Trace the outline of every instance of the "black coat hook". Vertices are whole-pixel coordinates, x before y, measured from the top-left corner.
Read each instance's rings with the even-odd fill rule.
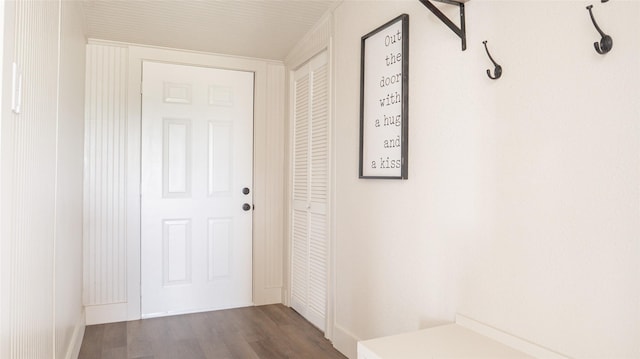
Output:
[[[495,68],[494,70],[495,76],[492,76],[490,71],[491,70],[487,69],[487,74],[490,78],[495,80],[501,77],[502,73],[502,69],[501,65],[497,64],[492,57],[487,47],[487,42],[486,39],[483,43],[486,51]]]
[[[593,15],[592,9],[594,5],[590,5],[585,8],[589,10],[589,13],[592,21],[597,30],[601,36],[600,43],[594,41],[594,47],[596,51],[600,54],[606,54],[612,49],[613,41],[611,37],[603,32],[598,25]]]

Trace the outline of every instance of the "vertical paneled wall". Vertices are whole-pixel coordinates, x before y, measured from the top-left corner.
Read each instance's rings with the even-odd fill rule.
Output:
[[[265,285],[266,289],[276,289],[279,293],[283,285],[283,267],[284,223],[282,203],[284,192],[284,172],[278,170],[284,168],[284,67],[279,64],[268,64],[267,69],[267,80],[269,88],[267,92],[267,100],[268,106],[266,131],[267,147],[266,168],[271,170],[267,171],[265,191],[270,198],[267,204],[266,219],[267,226],[266,251],[265,256],[266,260]]]
[[[13,5],[15,9],[14,49],[9,49],[6,60],[17,65],[17,72],[22,75],[22,91],[14,103],[20,102],[20,114],[10,111],[11,97],[4,104],[2,120],[2,171],[3,175],[2,222],[2,252],[8,263],[3,262],[2,300],[9,306],[9,312],[2,310],[3,349],[0,358],[41,358],[52,357],[53,345],[52,330],[54,317],[53,305],[54,285],[52,274],[54,270],[54,246],[56,131],[59,3],[53,2],[16,1]],[[4,80],[11,81],[12,74],[8,73]],[[9,343],[4,341],[8,331]]]
[[[69,326],[81,328],[80,281],[70,277],[56,275],[59,268],[68,268],[62,261],[71,263],[80,259],[57,257],[60,242],[72,251],[81,247],[80,234],[73,238],[64,234],[81,230],[80,214],[57,212],[58,206],[72,207],[66,199],[56,196],[57,185],[75,174],[67,172],[61,178],[60,173],[73,166],[61,165],[60,159],[70,143],[83,138],[63,129],[64,135],[60,137],[60,108],[72,109],[76,106],[82,108],[82,98],[63,103],[60,96],[60,39],[73,34],[73,41],[82,48],[84,41],[80,28],[60,33],[61,1],[27,1],[1,2],[5,14],[3,18],[2,99],[0,167],[1,183],[0,291],[0,359],[53,358],[55,353],[71,353],[72,335],[66,335],[58,341],[54,328],[67,327],[67,318],[71,318]],[[75,301],[64,306],[65,314],[56,311],[56,293],[66,291],[70,299],[73,295],[69,288],[77,288]],[[83,68],[77,64],[63,76],[67,77],[77,69]],[[82,191],[76,184],[74,196],[79,199]],[[72,180],[80,180],[82,172],[77,172]],[[66,89],[75,90],[74,84],[67,83]],[[77,161],[75,168],[81,168],[81,161]],[[71,62],[72,54],[64,58]]]
[[[87,49],[86,84],[84,218],[84,302],[86,306],[120,303],[127,302],[126,241],[126,194],[127,90],[127,49],[123,47],[88,44]]]

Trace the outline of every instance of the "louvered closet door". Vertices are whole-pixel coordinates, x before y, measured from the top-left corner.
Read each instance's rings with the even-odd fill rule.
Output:
[[[320,329],[325,331],[327,294],[328,230],[328,185],[329,153],[328,68],[327,53],[323,52],[315,57],[307,64],[294,73],[293,183],[292,208],[292,220],[291,299],[292,307]]]

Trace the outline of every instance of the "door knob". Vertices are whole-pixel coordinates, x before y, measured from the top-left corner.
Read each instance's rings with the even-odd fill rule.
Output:
[[[242,193],[246,195],[248,195],[250,193],[250,189],[247,187],[246,187],[242,189]]]
[[[247,203],[245,203],[242,205],[242,209],[245,211],[249,211],[251,209],[251,205]]]

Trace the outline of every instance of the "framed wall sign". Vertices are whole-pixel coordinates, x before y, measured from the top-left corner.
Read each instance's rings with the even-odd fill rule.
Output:
[[[408,179],[408,79],[409,15],[403,14],[399,16],[362,37],[361,42],[360,136],[360,159],[359,178],[370,178]]]

